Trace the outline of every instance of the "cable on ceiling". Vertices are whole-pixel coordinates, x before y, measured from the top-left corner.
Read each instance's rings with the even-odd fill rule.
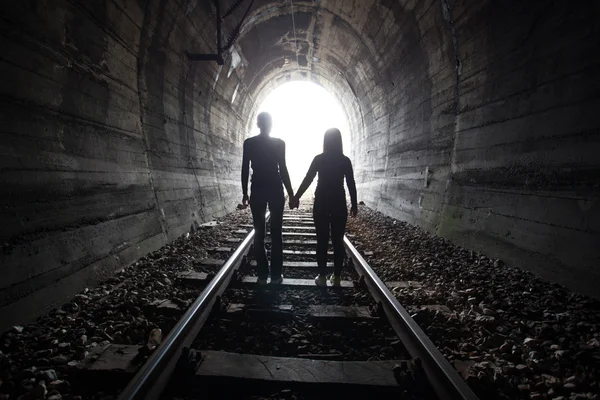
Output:
[[[297,63],[298,71],[300,71],[299,59],[298,54],[298,44],[296,35],[296,31],[294,13],[293,0],[290,0],[291,14],[293,27],[293,31],[295,48],[296,59]]]

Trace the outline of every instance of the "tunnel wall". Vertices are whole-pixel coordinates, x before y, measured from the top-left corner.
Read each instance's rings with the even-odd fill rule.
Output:
[[[434,230],[439,222],[446,178],[449,172],[454,126],[455,94],[456,75],[454,64],[451,34],[443,17],[439,0],[408,3],[404,8],[399,2],[381,2],[388,5],[390,11],[378,14],[380,19],[365,25],[364,35],[372,39],[370,47],[376,55],[360,54],[375,60],[371,68],[351,74],[356,76],[356,92],[362,106],[365,127],[364,136],[357,138],[353,154],[360,196],[367,204],[397,218]],[[425,167],[436,172],[430,176],[428,188],[423,187]]]
[[[596,22],[600,9],[598,2],[516,2],[501,3],[489,1],[475,8],[462,1],[451,10],[458,57],[461,67],[457,92],[459,106],[452,157],[450,186],[446,192],[442,220],[438,232],[469,247],[481,249],[510,263],[533,271],[538,275],[594,296],[600,296],[600,252],[597,247],[600,241],[600,118],[597,111],[600,107],[600,56],[597,50],[600,46],[600,30]]]
[[[0,186],[2,190],[1,229],[0,330],[33,317],[71,297],[75,293],[110,276],[116,270],[188,231],[193,225],[221,216],[236,206],[240,191],[234,184],[239,178],[241,122],[231,101],[237,82],[236,70],[224,81],[230,64],[220,69],[215,63],[189,64],[183,50],[207,52],[215,40],[213,19],[209,19],[203,4],[193,8],[175,1],[152,1],[150,6],[134,0],[69,2],[58,1],[4,2],[0,5],[2,22],[1,84]]]
[[[354,154],[357,165],[360,197],[369,205],[387,214],[421,226],[465,246],[531,271],[546,279],[564,284],[575,290],[596,296],[600,278],[598,245],[600,241],[599,158],[600,60],[597,18],[598,2],[442,1],[416,2],[412,11],[414,23],[408,17],[400,36],[414,45],[398,46],[393,59],[381,65],[389,78],[387,94],[383,84],[379,102],[362,102],[366,120],[366,132]],[[385,50],[386,40],[378,40],[378,47]]]

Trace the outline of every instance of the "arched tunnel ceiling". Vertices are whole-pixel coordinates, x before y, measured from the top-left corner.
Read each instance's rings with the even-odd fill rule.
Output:
[[[351,14],[344,15],[341,8],[336,7],[334,2],[296,2],[294,7],[295,37],[293,28],[290,2],[267,2],[261,7],[256,7],[243,28],[238,43],[248,64],[245,73],[245,80],[251,93],[272,68],[287,71],[299,70],[300,75],[309,77],[313,67],[321,64],[330,75],[342,73],[346,78],[351,66],[357,69],[374,60],[374,56],[356,59],[357,47],[363,52],[369,52],[364,40],[359,33],[361,29],[355,25],[357,17],[365,13],[365,3],[362,8],[353,9]],[[295,40],[298,44],[297,49],[298,62],[296,62],[296,51]]]
[[[385,73],[378,64],[382,57],[381,51],[386,51],[385,35],[378,35],[385,20],[395,22],[399,7],[396,2],[367,1],[355,2],[325,1],[295,1],[292,8],[290,1],[256,1],[243,26],[235,48],[243,60],[239,68],[248,96],[242,100],[243,115],[251,116],[269,91],[284,81],[296,79],[307,79],[322,85],[338,98],[348,116],[352,134],[359,134],[363,129],[360,105],[357,98],[357,90],[365,90],[360,83],[367,80],[377,83],[382,81],[381,75]],[[394,18],[386,19],[393,9],[397,10]]]

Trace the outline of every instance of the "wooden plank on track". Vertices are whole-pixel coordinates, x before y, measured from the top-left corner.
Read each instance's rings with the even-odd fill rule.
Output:
[[[290,319],[294,317],[293,309],[293,305],[274,305],[268,308],[262,307],[259,305],[235,304],[228,304],[227,313],[233,317],[238,316],[248,316],[256,318],[272,320],[273,319]]]
[[[316,233],[314,232],[281,232],[284,237],[288,236],[289,237],[316,237]],[[239,231],[234,231],[233,234],[240,235],[247,235],[248,231],[241,230]],[[267,232],[267,236],[270,236],[270,232]]]
[[[408,362],[404,361],[336,361],[264,356],[216,351],[201,350],[202,362],[196,372],[196,376],[230,378],[236,378],[245,380],[293,383],[334,384],[365,386],[398,386],[393,370],[395,365]],[[407,363],[406,369],[411,368]]]
[[[308,315],[312,317],[321,318],[356,318],[371,319],[376,318],[371,315],[368,307],[362,306],[350,306],[328,305],[311,305],[308,309]]]
[[[174,302],[170,300],[166,299],[160,299],[156,300],[149,304],[148,308],[159,314],[174,315],[181,314],[182,310],[181,306]]]
[[[283,228],[284,232],[286,230],[313,230],[315,229],[314,226],[288,226],[284,225]]]
[[[80,371],[94,371],[117,372],[127,372],[133,375],[138,368],[135,361],[137,355],[141,346],[131,345],[104,344],[106,345],[100,345],[93,349],[87,357],[76,365],[76,369]]]
[[[290,255],[309,256],[315,256],[316,258],[316,251],[294,250],[285,250],[284,248],[283,253],[285,255]],[[328,251],[327,255],[333,255],[333,251]]]
[[[208,278],[208,274],[204,272],[199,272],[191,270],[189,271],[182,272],[177,275],[177,281],[186,284],[199,285],[203,285],[207,282]]]
[[[208,249],[209,252],[226,253],[228,253],[232,251],[233,249],[230,247],[215,247],[217,248],[212,248]]]
[[[298,268],[313,269],[317,269],[318,267],[317,263],[315,262],[297,261],[284,261],[283,264],[283,268]],[[327,268],[333,268],[334,266],[333,262],[328,262],[327,264]],[[257,263],[254,259],[252,262],[251,260],[251,266],[256,267]]]
[[[289,240],[283,242],[284,246],[295,246],[293,245],[300,246],[315,246],[317,242],[315,241],[317,240],[308,240],[304,241],[298,240]],[[224,240],[228,243],[239,243],[243,240],[240,238],[227,238]],[[268,244],[272,242],[268,239],[264,242]]]
[[[294,227],[289,227],[283,226],[284,231],[282,232],[283,236],[301,236],[299,237],[305,236],[316,237],[316,232],[289,232],[285,231],[286,228],[291,229]],[[245,235],[249,233],[249,231],[241,230],[232,232],[235,234],[243,234]],[[300,227],[300,230],[307,230],[311,229],[314,230],[314,228],[306,227]],[[355,234],[345,234],[349,238],[355,238]],[[368,251],[365,255],[369,255],[369,256],[373,255],[373,252]],[[270,232],[267,230],[266,234],[270,237]],[[248,226],[251,228],[253,226]]]
[[[283,286],[306,287],[317,287],[313,279],[299,279],[285,278],[284,276],[283,282],[277,286]],[[242,279],[242,283],[247,284],[256,284],[258,279],[256,276],[246,276]],[[353,282],[351,281],[342,280],[340,286],[340,287],[345,288],[353,288],[354,286]],[[328,287],[332,287],[328,281],[327,283]]]
[[[209,258],[205,258],[201,259],[195,259],[193,263],[204,266],[216,267],[220,267],[224,264],[226,260]]]
[[[317,242],[316,240],[287,240],[283,242],[284,246],[287,245],[292,246],[296,245],[297,246],[316,246]],[[272,241],[268,240],[267,243],[271,242]]]
[[[261,314],[269,313],[278,314],[294,314],[316,318],[339,319],[337,318],[348,319],[377,319],[371,315],[368,307],[362,306],[317,305],[312,305],[305,309],[294,308],[292,305],[274,305],[273,307],[265,308],[260,305],[231,303],[226,310],[228,314],[238,315],[258,313]]]
[[[197,379],[221,379],[232,380],[235,387],[235,381],[278,382],[283,384],[340,385],[344,387],[401,388],[404,383],[397,381],[393,371],[398,364],[408,371],[413,369],[412,362],[401,360],[373,361],[334,361],[326,359],[329,354],[302,355],[309,358],[275,357],[208,350],[201,350],[202,362],[196,372]],[[107,344],[96,348],[74,368],[80,374],[87,372],[93,377],[97,377],[99,372],[123,374],[123,378],[133,376],[138,368],[140,359],[136,357],[141,347],[136,345],[125,345]]]
[[[285,238],[285,236],[300,237],[316,237],[316,233],[314,232],[283,232],[282,234]],[[266,235],[270,236],[270,232]]]
[[[288,226],[284,225],[283,228],[285,230],[314,230],[314,226],[291,226],[293,225]],[[254,228],[253,225],[243,224],[241,225],[237,225],[242,228],[247,228],[252,229]]]

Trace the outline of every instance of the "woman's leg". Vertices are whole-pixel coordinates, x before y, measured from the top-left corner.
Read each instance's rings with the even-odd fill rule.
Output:
[[[340,276],[342,268],[345,255],[343,240],[344,233],[347,220],[347,214],[341,214],[343,215],[331,216],[331,233],[332,241],[334,252],[334,275],[338,277]]]
[[[330,218],[328,214],[314,209],[313,214],[317,239],[316,252],[317,263],[320,275],[325,276],[327,272],[327,254],[329,239],[329,222]]]

